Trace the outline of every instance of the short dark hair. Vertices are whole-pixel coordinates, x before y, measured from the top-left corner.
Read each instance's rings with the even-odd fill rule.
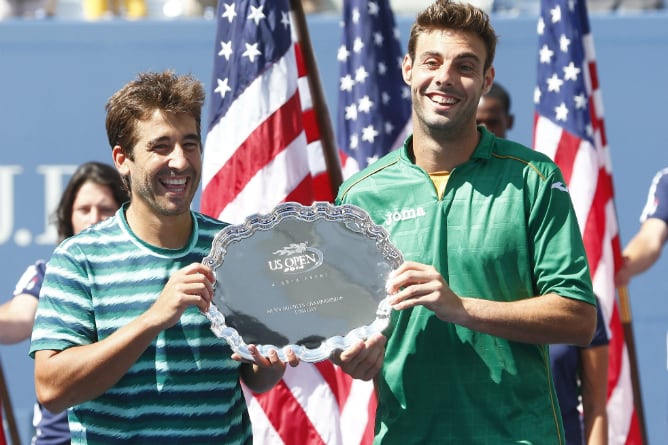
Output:
[[[59,242],[74,235],[74,229],[72,223],[73,204],[80,189],[86,182],[93,182],[96,184],[109,187],[118,206],[129,200],[129,196],[125,188],[120,175],[116,169],[108,164],[92,161],[80,165],[75,171],[71,177],[62,195],[53,217],[57,230]]]
[[[418,14],[415,22],[411,28],[408,43],[408,55],[414,61],[418,35],[437,29],[454,29],[474,33],[482,39],[487,51],[486,59],[484,63],[484,71],[493,65],[497,40],[497,36],[490,22],[489,17],[484,11],[468,3],[461,3],[448,0],[437,0]]]
[[[155,110],[161,110],[176,114],[189,114],[195,119],[201,147],[201,113],[205,98],[205,94],[201,82],[190,75],[176,75],[173,71],[168,70],[161,72],[141,72],[136,79],[126,84],[109,99],[105,107],[107,113],[106,120],[106,129],[109,143],[112,149],[118,145],[125,154],[132,160],[134,146],[137,142],[136,127],[137,121],[148,119]]]

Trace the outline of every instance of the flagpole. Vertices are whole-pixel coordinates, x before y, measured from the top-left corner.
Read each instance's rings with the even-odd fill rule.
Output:
[[[0,399],[2,403],[2,409],[4,411],[12,445],[19,445],[21,444],[17,428],[10,397],[7,388],[1,361],[0,359]],[[2,427],[1,422],[0,423],[0,427]]]
[[[627,286],[622,286],[618,288],[620,317],[628,352],[633,395],[636,414],[638,418],[641,436],[644,444],[648,444],[646,431],[645,422],[639,376],[632,323],[631,306]]]
[[[333,196],[335,197],[342,182],[342,173],[330,117],[320,81],[319,75],[303,9],[302,0],[289,0],[293,12],[294,22],[297,38],[300,43],[304,60],[308,75],[308,82],[311,93],[311,97],[316,118],[320,130],[323,153]]]

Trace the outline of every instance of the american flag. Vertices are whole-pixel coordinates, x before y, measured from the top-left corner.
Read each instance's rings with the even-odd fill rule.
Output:
[[[253,213],[266,213],[281,202],[290,201],[311,204],[314,200],[331,201],[333,197],[328,178],[301,48],[292,25],[293,19],[288,0],[254,0],[232,1],[221,0],[218,4],[214,67],[211,86],[209,128],[205,141],[201,206],[202,212],[232,223],[239,223]],[[296,368],[288,368],[284,377],[275,388],[265,394],[254,394],[244,387],[256,443],[267,445],[282,444],[367,444],[372,436],[374,397],[372,384],[352,379],[328,361],[316,364],[302,363]]]
[[[534,94],[535,109],[533,147],[549,156],[560,166],[568,185],[580,226],[592,274],[594,290],[600,301],[610,334],[608,406],[609,444],[642,444],[642,436],[635,408],[628,351],[616,301],[614,274],[621,263],[621,249],[614,200],[611,160],[603,120],[603,106],[596,67],[593,38],[591,33],[585,0],[542,0],[537,32],[539,37],[537,83]]]
[[[209,113],[209,130],[205,141],[201,211],[232,223],[238,223],[253,213],[266,213],[280,202],[291,201],[309,204],[315,200],[331,201],[334,195],[329,185],[319,132],[311,102],[306,70],[291,24],[291,13],[288,0],[267,1],[263,0],[222,1],[218,3],[216,43]]]
[[[406,134],[411,111],[409,89],[402,79],[401,64],[403,56],[393,13],[388,0],[345,0],[343,4],[343,33],[337,56],[339,63],[339,105],[337,134],[340,148],[345,154],[343,165],[346,177],[401,145]]]

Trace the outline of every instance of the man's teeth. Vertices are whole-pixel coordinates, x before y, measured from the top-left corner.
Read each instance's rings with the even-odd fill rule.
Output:
[[[186,181],[186,179],[165,179],[164,182],[167,185],[180,186],[185,185]]]
[[[453,98],[448,98],[440,96],[434,96],[433,98],[432,96],[432,101],[436,102],[436,103],[444,105],[447,104],[454,104],[457,100]]]

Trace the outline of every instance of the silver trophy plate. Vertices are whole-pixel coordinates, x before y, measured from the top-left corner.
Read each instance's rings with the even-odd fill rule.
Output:
[[[318,202],[309,207],[296,203],[279,204],[270,214],[249,216],[243,224],[227,226],[215,236],[210,254],[202,261],[216,272],[215,296],[207,314],[214,333],[227,341],[233,350],[246,359],[253,360],[247,346],[254,343],[265,357],[273,348],[285,362],[288,347],[304,362],[317,362],[327,359],[335,349],[345,349],[358,340],[384,330],[388,326],[391,309],[387,301],[386,283],[390,272],[404,262],[401,252],[390,243],[388,233],[380,226],[375,224],[364,210],[352,205],[335,206],[325,202]]]

